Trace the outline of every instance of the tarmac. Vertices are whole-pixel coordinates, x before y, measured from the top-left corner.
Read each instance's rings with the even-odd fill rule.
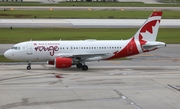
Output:
[[[146,20],[147,19],[0,19],[0,28],[140,28],[142,25]],[[160,28],[180,28],[180,19],[162,19],[161,21]]]
[[[83,71],[74,67],[66,69],[57,69],[50,65],[46,65],[44,62],[40,63],[32,63],[32,70],[26,70],[27,63],[5,63],[1,62],[0,67],[0,109],[69,109],[136,109],[179,109],[180,105],[180,94],[179,90],[180,84],[180,71],[179,44],[171,44],[164,48],[148,53],[132,56],[132,60],[117,60],[94,62],[90,62],[86,64],[90,67],[88,71]]]

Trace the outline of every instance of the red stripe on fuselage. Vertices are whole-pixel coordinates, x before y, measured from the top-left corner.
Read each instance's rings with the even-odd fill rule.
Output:
[[[134,37],[133,37],[130,42],[126,45],[127,46],[118,52],[114,52],[114,56],[111,57],[106,60],[111,59],[120,58],[129,56],[137,54],[139,54],[136,43],[135,42]]]

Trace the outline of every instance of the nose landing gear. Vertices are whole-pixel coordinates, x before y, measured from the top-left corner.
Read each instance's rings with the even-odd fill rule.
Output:
[[[27,70],[31,70],[31,61],[28,61],[28,63]]]

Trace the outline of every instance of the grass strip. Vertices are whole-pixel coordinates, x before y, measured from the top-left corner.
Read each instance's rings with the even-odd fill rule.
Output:
[[[7,44],[18,43],[23,41],[36,40],[61,40],[59,39],[66,40],[81,40],[88,39],[107,40],[115,40],[128,39],[134,35],[138,29],[136,28],[110,28],[112,29],[106,28],[13,28],[12,30],[7,28],[0,28],[1,37],[0,38],[0,43],[3,44]],[[180,42],[180,28],[160,28],[159,31],[158,35],[157,40],[160,41],[170,44],[179,44]]]
[[[88,9],[86,10],[50,10],[16,10],[0,11],[0,18],[35,18],[62,18],[75,19],[73,18],[79,19],[83,19],[81,18],[88,19],[86,18],[91,19],[140,19],[144,18],[145,19],[151,14],[153,10],[151,11],[130,11],[112,10],[93,10],[89,11]],[[180,11],[163,11],[163,19],[179,19],[180,17]]]

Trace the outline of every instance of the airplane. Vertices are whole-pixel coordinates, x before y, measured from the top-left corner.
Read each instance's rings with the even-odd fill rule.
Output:
[[[7,50],[4,54],[5,57],[9,59],[21,61],[27,61],[28,63],[27,70],[31,70],[31,62],[34,61],[47,61],[48,64],[53,65],[57,68],[68,68],[72,66],[72,65],[76,65],[77,68],[80,68],[85,71],[88,70],[88,65],[87,67],[86,62],[92,61],[107,60],[119,58],[126,57],[138,54],[152,51],[166,46],[167,45],[163,42],[156,41],[156,39],[162,15],[162,11],[154,11],[148,18],[140,28],[135,34],[134,36],[129,39],[125,40],[101,40],[89,39],[85,40],[65,41],[60,40],[58,41],[28,41],[19,43],[14,45],[11,49]]]

